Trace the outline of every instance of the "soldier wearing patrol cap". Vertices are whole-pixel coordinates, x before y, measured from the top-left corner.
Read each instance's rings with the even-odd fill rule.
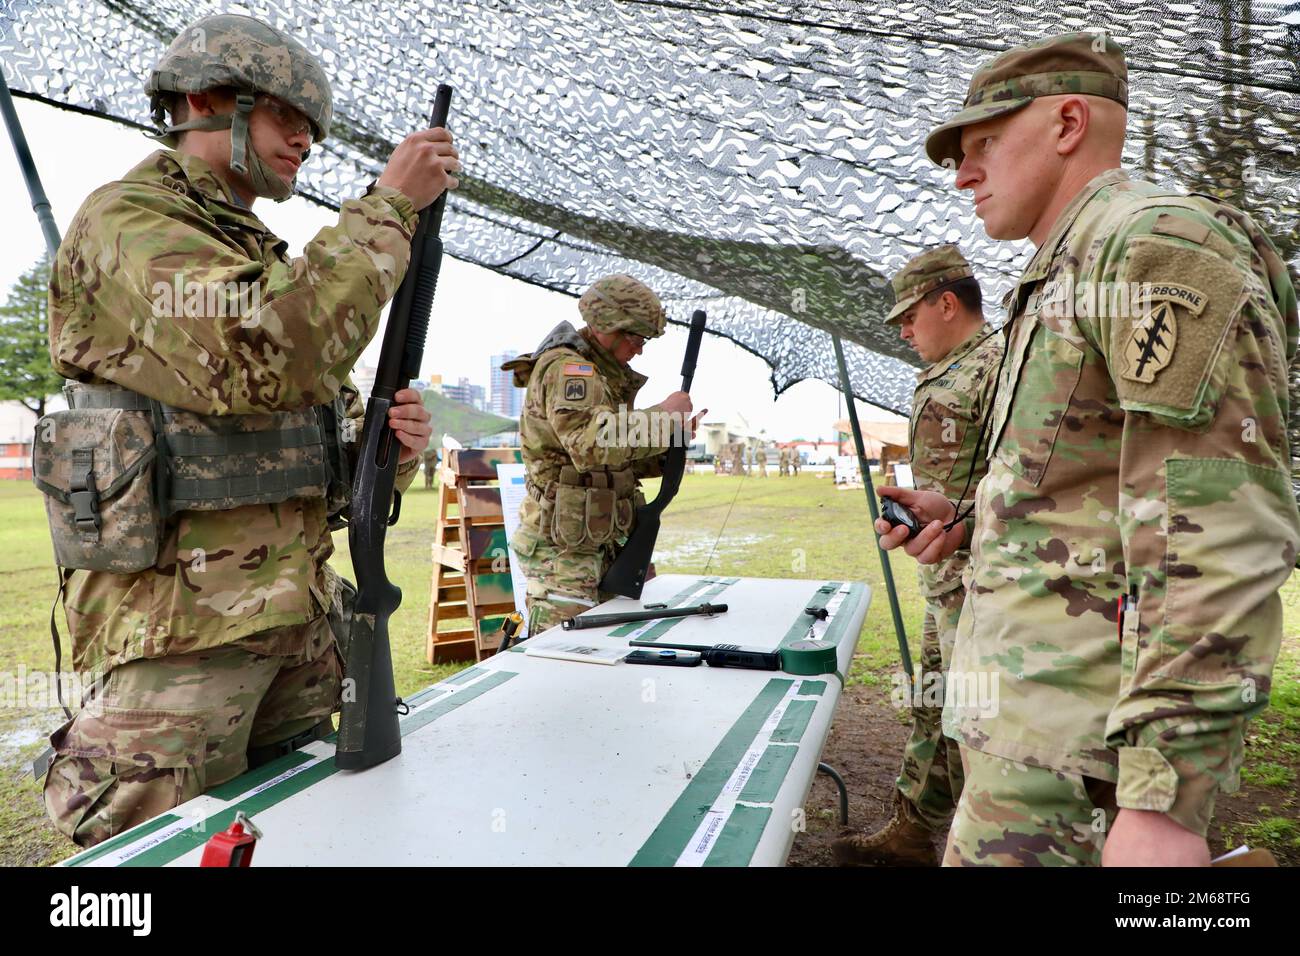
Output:
[[[1300,523],[1289,480],[1287,373],[1300,335],[1294,284],[1274,245],[1248,214],[1206,196],[1187,196],[1132,178],[1121,167],[1129,86],[1123,51],[1108,35],[1075,33],[1010,50],[976,71],[963,111],[934,130],[925,144],[930,159],[956,170],[956,186],[971,191],[975,212],[992,239],[1031,239],[1037,250],[1007,298],[1007,358],[990,415],[988,468],[966,521],[964,505],[932,491],[882,490],[911,508],[926,526],[914,540],[880,522],[883,543],[933,563],[966,544],[972,556],[949,680],[966,688],[945,706],[945,731],[961,743],[967,774],[944,860],[952,865],[1207,865],[1206,835],[1218,794],[1238,789],[1246,725],[1266,704],[1283,621],[1278,590],[1295,567]]]
[[[644,502],[638,479],[662,474],[660,459],[678,433],[688,442],[695,426],[689,394],[677,391],[649,410],[635,410],[634,401],[646,378],[627,365],[649,339],[663,335],[667,318],[656,294],[643,283],[625,274],[597,279],[577,303],[586,327],[580,330],[563,321],[531,352],[504,363],[501,369],[513,371],[515,386],[527,388],[519,425],[528,496],[520,507],[520,524],[510,543],[526,579],[530,635],[555,626],[608,598],[597,586],[632,529],[635,508]],[[676,433],[664,423],[674,420],[679,424]]]
[[[180,804],[309,738],[328,732],[342,681],[334,630],[344,627],[346,589],[326,562],[333,550],[327,519],[344,506],[362,406],[347,374],[377,329],[381,311],[406,271],[418,211],[456,182],[457,153],[444,129],[416,132],[397,147],[372,191],[342,203],[338,223],[321,230],[296,260],[250,209],[257,196],[285,199],[311,144],[329,135],[332,111],[329,83],[315,58],[295,39],[248,17],[225,15],[200,20],[177,35],[146,83],[160,137],[167,146],[89,196],[72,221],[54,263],[49,306],[51,355],[55,368],[69,380],[69,411],[52,413],[38,430],[36,482],[46,494],[57,560],[66,573],[66,609],[76,670],[107,675],[102,689],[56,733],[43,796],[57,827],[85,847]],[[398,488],[408,487],[431,429],[418,392],[398,391],[389,421],[401,446]]]
[[[891,280],[896,302],[885,321],[899,326],[901,336],[929,366],[918,373],[912,405],[909,444],[914,487],[958,498],[985,475],[985,461],[976,449],[1003,353],[1002,338],[984,322],[981,289],[968,262],[955,245],[943,245],[915,256]],[[912,733],[905,746],[901,772],[896,783],[894,814],[884,827],[870,835],[855,835],[836,841],[833,849],[840,864],[933,866],[937,861],[932,838],[947,831],[962,785],[962,769],[957,745],[942,734],[943,683],[965,594],[961,579],[970,553],[961,548],[937,565],[919,565],[920,586],[926,602],[922,631],[921,672],[917,678],[917,696],[912,702]]]

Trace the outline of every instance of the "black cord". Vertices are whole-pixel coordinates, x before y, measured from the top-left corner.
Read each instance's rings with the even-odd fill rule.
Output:
[[[50,626],[55,658],[55,684],[57,700],[65,715],[69,720],[73,716],[63,697],[61,668],[62,664],[61,643],[56,621],[56,612],[61,602],[65,602],[66,585],[71,575],[71,570],[65,571],[61,566],[55,565],[59,581],[59,587],[50,610]]]
[[[707,575],[711,563],[718,544],[724,532],[744,481],[747,477],[748,472],[740,476],[741,477],[723,523],[714,542],[712,547],[704,569],[703,574]]]

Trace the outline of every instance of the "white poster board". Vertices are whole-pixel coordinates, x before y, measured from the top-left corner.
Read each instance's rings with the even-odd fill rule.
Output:
[[[835,457],[835,473],[834,480],[836,484],[862,482],[858,458],[854,455],[841,455]]]
[[[909,489],[915,488],[914,478],[910,463],[895,462],[894,467],[894,474],[895,484],[899,487]]]
[[[527,495],[525,482],[526,466],[521,463],[500,463],[496,465],[507,542],[512,538],[519,525],[519,512],[521,504]],[[526,578],[516,563],[513,551],[507,546],[507,551],[516,611],[524,617],[525,629],[527,624],[526,597]],[[521,632],[517,639],[526,636]]]

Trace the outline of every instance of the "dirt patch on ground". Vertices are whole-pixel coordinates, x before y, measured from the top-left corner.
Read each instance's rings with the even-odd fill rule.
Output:
[[[909,725],[902,723],[885,689],[851,684],[841,696],[821,760],[839,771],[845,782],[849,797],[849,830],[840,826],[838,789],[828,775],[818,773],[806,803],[807,829],[796,836],[788,862],[790,866],[834,866],[830,844],[842,834],[857,830],[871,832],[887,822],[892,813],[895,782],[899,772],[903,748],[910,731]],[[943,844],[936,837],[936,849]]]
[[[849,794],[849,829],[840,827],[838,789],[826,774],[818,774],[806,803],[807,829],[796,836],[788,862],[789,866],[834,866],[830,844],[842,834],[857,831],[872,832],[890,819],[894,790],[903,748],[911,728],[899,719],[885,689],[854,684],[846,689],[838,704],[822,759],[841,773]],[[1237,793],[1220,797],[1208,836],[1212,857],[1242,844],[1244,831],[1265,818],[1296,817],[1295,795],[1277,787],[1246,785]],[[1300,865],[1300,845],[1289,835],[1275,841],[1255,839],[1251,845],[1268,846],[1281,865]],[[1300,759],[1289,759],[1290,768],[1300,774]],[[943,837],[935,837],[936,854],[942,851]],[[1277,762],[1280,755],[1270,754],[1270,759]]]

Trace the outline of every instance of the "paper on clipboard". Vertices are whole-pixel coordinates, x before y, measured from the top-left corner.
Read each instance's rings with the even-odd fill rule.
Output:
[[[519,527],[519,509],[527,494],[525,482],[526,466],[521,463],[498,463],[496,467],[506,536],[508,542]],[[524,618],[524,627],[527,627],[526,593],[526,577],[516,563],[513,551],[507,546],[507,551],[515,608]],[[521,639],[526,635],[522,632],[517,639]]]

